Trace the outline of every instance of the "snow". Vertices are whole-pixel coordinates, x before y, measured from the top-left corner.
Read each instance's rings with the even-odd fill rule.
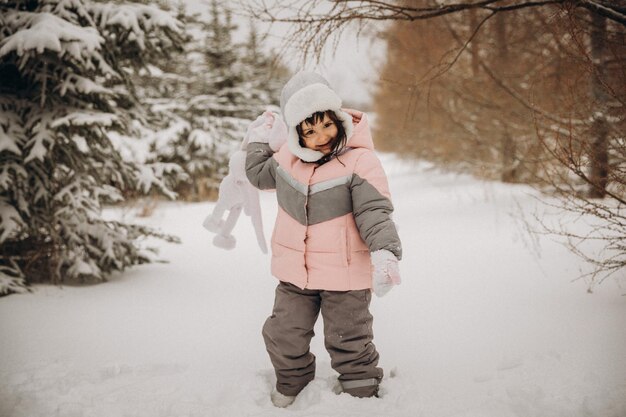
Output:
[[[109,127],[118,121],[118,116],[112,113],[95,111],[73,110],[70,113],[63,117],[58,118],[51,123],[50,128],[56,128],[62,126],[79,126],[96,125]]]
[[[99,22],[102,29],[110,29],[113,27],[118,26],[129,32],[127,40],[135,42],[142,50],[146,48],[146,32],[151,31],[155,27],[167,29],[177,33],[181,31],[180,23],[168,12],[151,5],[106,3],[107,4],[94,3],[89,6],[91,11]]]
[[[0,152],[5,151],[5,150],[13,153],[17,155],[21,155],[21,152],[19,148],[16,144],[16,142],[14,138],[6,134],[4,130],[3,126],[0,125]]]
[[[101,277],[101,271],[99,267],[92,261],[85,262],[84,257],[84,253],[77,253],[70,251],[68,257],[68,264],[70,265],[68,269],[68,275],[75,277],[79,276],[83,274],[87,276],[92,276]]]
[[[178,137],[186,131],[190,130],[190,123],[183,119],[175,119],[167,128],[158,130],[154,134],[154,139],[153,139],[155,147],[161,151],[161,153],[174,155],[176,150],[172,149],[172,143]],[[167,148],[170,152],[165,151]]]
[[[0,413],[3,417],[72,416],[106,417],[115,416],[289,416],[566,417],[621,417],[626,415],[626,300],[617,280],[610,278],[589,295],[584,281],[574,279],[587,267],[560,244],[547,237],[529,239],[515,214],[535,212],[539,204],[528,187],[481,182],[470,177],[447,174],[384,156],[405,253],[400,265],[403,283],[382,298],[372,299],[375,340],[386,376],[381,386],[381,399],[357,399],[331,392],[337,379],[323,346],[321,319],[311,348],[318,358],[317,377],[286,411],[274,408],[269,401],[275,378],[260,335],[262,324],[271,311],[276,281],[269,275],[269,258],[259,252],[250,222],[240,222],[234,231],[239,243],[234,251],[223,251],[211,245],[212,236],[200,226],[214,203],[161,203],[150,218],[136,218],[135,209],[111,209],[107,215],[152,225],[181,237],[182,245],[161,243],[161,256],[171,262],[137,267],[96,286],[74,287],[36,286],[33,293],[0,298]],[[276,211],[275,195],[264,192],[261,197],[266,233],[271,227]]]
[[[172,163],[154,163],[152,164],[139,165],[137,168],[137,174],[136,178],[137,182],[137,188],[147,195],[151,189],[155,188],[161,190],[169,199],[176,199],[176,193],[172,192],[164,183],[162,179],[165,173],[170,172],[180,171],[180,166]]]
[[[32,130],[34,134],[28,139],[28,144],[31,148],[25,160],[26,164],[27,163],[35,159],[44,160],[48,152],[54,145],[53,136],[49,130],[51,122],[54,116],[55,115],[48,111],[43,111],[40,115],[35,115],[32,119],[34,123]]]
[[[132,121],[133,128],[140,132],[140,138],[123,136],[113,131],[107,133],[109,139],[124,161],[133,162],[140,164],[144,164],[151,156],[150,145],[153,141],[149,140],[142,140],[153,134],[153,132],[139,125],[137,121]]]
[[[0,225],[3,225],[0,228],[0,243],[5,241],[8,238],[20,231],[21,227],[25,224],[19,213],[14,206],[9,204],[4,197],[0,197]]]
[[[68,53],[81,63],[86,51],[91,52],[98,50],[105,41],[94,28],[77,26],[52,14],[48,13],[9,12],[8,19],[14,19],[23,25],[27,25],[28,29],[21,30],[6,38],[0,50],[0,57],[14,51],[21,57],[26,51],[35,50],[40,54],[46,49],[56,52],[60,55]]]
[[[117,122],[118,118],[115,114],[95,111],[87,111],[72,109],[65,109],[70,113],[62,117],[56,117],[55,112],[43,112],[38,116],[34,117],[35,123],[32,129],[35,134],[28,140],[31,147],[29,153],[25,160],[27,162],[36,159],[43,161],[49,151],[54,145],[52,138],[55,136],[49,130],[64,126],[85,126],[89,125],[110,126]],[[75,135],[74,139],[82,152],[88,150],[85,139]]]
[[[105,87],[89,79],[76,74],[68,74],[61,85],[59,92],[62,97],[69,91],[74,93],[87,94],[101,94],[112,95],[114,94],[113,90]]]
[[[21,278],[17,278],[13,276],[8,275],[3,271],[4,267],[0,267],[0,295],[3,295],[15,293],[23,293],[27,291],[24,280]]]

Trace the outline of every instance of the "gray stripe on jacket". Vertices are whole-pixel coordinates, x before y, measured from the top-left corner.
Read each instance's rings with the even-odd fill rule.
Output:
[[[286,211],[289,215],[303,225],[311,225],[323,222],[350,213],[352,209],[349,187],[348,188],[352,175],[336,178],[309,186],[299,182],[280,166],[276,168],[277,178],[276,185],[278,202],[281,208]]]
[[[348,184],[342,184],[310,195],[308,202],[308,223],[311,225],[320,223],[348,214],[352,212],[352,203]]]
[[[336,178],[309,186],[299,182],[280,166],[277,169],[277,195],[279,206],[300,223],[304,225],[314,225],[350,213],[352,208],[349,186],[352,175]]]
[[[307,202],[306,185],[303,191],[300,183],[294,180],[290,182],[289,178],[291,178],[287,172],[279,168],[276,184],[276,193],[279,206],[288,214],[302,225],[307,225],[307,219],[306,206]]]
[[[286,171],[282,167],[278,166],[277,169],[277,174],[286,182],[303,195],[307,195],[308,186],[299,182]]]
[[[381,249],[385,249],[391,252],[399,259],[401,259],[402,253],[401,243],[394,223],[390,216],[393,211],[393,206],[390,200],[384,196],[372,185],[355,173],[350,185],[354,218],[362,238],[366,243],[371,252]]]
[[[263,190],[276,188],[276,169],[278,165],[277,161],[272,157],[273,152],[268,144],[262,143],[251,143],[247,145],[246,161],[245,165],[246,175],[251,184],[257,188]]]

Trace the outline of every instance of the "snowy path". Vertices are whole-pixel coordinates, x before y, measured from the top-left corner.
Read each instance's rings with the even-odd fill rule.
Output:
[[[102,285],[87,287],[37,287],[34,293],[0,298],[0,417],[235,416],[475,416],[519,417],[580,416],[623,417],[626,413],[626,299],[614,281],[607,281],[593,294],[586,294],[584,282],[569,282],[579,274],[580,261],[550,239],[540,240],[541,258],[534,256],[518,223],[510,215],[517,201],[527,211],[535,204],[525,188],[482,183],[468,178],[420,171],[386,159],[406,258],[401,264],[404,283],[384,298],[372,300],[376,341],[386,373],[381,399],[356,399],[330,392],[336,377],[329,365],[319,327],[312,348],[318,359],[318,375],[289,410],[277,410],[268,401],[274,378],[259,331],[271,309],[275,282],[269,275],[269,258],[259,252],[246,217],[234,230],[240,241],[236,251],[226,252],[210,246],[210,235],[199,226],[210,204],[163,203],[146,222],[181,237],[183,245],[163,245],[162,256],[171,263],[138,267]],[[275,211],[274,195],[263,195],[265,225],[268,236]]]

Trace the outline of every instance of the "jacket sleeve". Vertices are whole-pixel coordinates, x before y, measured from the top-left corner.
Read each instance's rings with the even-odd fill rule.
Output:
[[[250,143],[247,145],[246,164],[245,162],[246,175],[251,184],[255,187],[262,190],[276,189],[276,174],[277,162],[272,156],[274,152],[267,143]]]
[[[391,217],[393,210],[387,179],[381,163],[373,152],[368,152],[360,156],[356,164],[355,169],[350,185],[355,222],[362,238],[371,252],[382,249],[390,251],[400,260],[402,256],[402,246],[395,225]]]

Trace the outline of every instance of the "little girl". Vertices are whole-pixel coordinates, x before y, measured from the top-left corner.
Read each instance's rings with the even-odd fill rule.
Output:
[[[320,312],[323,316],[325,344],[331,358],[331,366],[338,372],[341,391],[357,397],[375,397],[384,372],[377,366],[379,355],[373,343],[372,317],[369,311],[372,290],[381,297],[400,281],[397,263],[401,256],[401,244],[394,224],[390,216],[393,210],[385,173],[375,153],[366,115],[362,112],[341,108],[341,100],[322,76],[310,72],[301,72],[293,77],[284,87],[281,94],[281,108],[288,132],[282,143],[263,143],[263,138],[247,145],[246,174],[251,183],[259,189],[275,189],[279,207],[271,244],[272,252],[271,273],[281,281],[277,286],[273,311],[263,327],[263,337],[277,377],[276,390],[271,394],[272,402],[279,407],[289,406],[301,390],[315,377],[315,357],[309,349],[315,323]]]

